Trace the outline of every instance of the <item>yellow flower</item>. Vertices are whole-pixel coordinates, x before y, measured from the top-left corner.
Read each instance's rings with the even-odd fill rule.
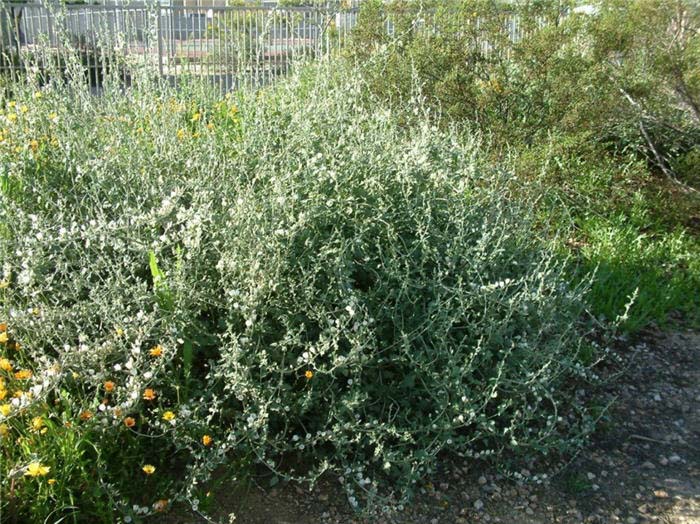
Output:
[[[156,397],[156,393],[153,389],[149,388],[146,388],[143,394],[143,399],[151,401],[155,399]]]
[[[309,370],[308,369],[305,373],[305,378],[308,380],[312,379],[314,375],[313,371]]]
[[[17,380],[23,380],[28,379],[32,377],[32,372],[29,370],[24,369],[15,373],[14,376]]]
[[[179,129],[177,132],[177,138],[180,140],[184,140],[184,139],[186,136],[186,131],[182,129]]]
[[[8,425],[6,424],[0,424],[0,437],[4,438],[5,437],[8,435],[9,435],[10,430]]]
[[[4,388],[0,388],[0,400],[4,400],[7,397],[8,391],[3,387]]]
[[[12,372],[13,368],[12,364],[8,359],[4,358],[0,358],[0,370],[2,370],[8,372]]]
[[[163,355],[163,350],[162,346],[159,345],[155,345],[157,346],[152,347],[149,351],[150,356],[157,357],[159,357]]]
[[[38,462],[33,462],[28,465],[27,470],[24,475],[34,477],[43,476],[47,475],[51,467],[45,466]]]
[[[16,121],[17,119],[17,115],[13,113],[9,114],[7,116],[8,119],[11,123]]]
[[[197,113],[194,113],[191,119],[192,123],[197,122],[201,119],[201,115],[198,111]]]
[[[136,423],[135,419],[132,417],[126,417],[123,422],[124,422],[125,426],[129,428],[133,427]]]
[[[42,93],[39,91],[38,91],[34,93],[34,98],[37,99],[37,100],[42,98]]]
[[[28,112],[29,110],[28,106],[24,105],[23,104],[20,108],[20,111],[24,114]]]
[[[213,439],[210,435],[206,434],[204,436],[203,434],[202,441],[203,445],[207,447],[211,445],[213,443]]]
[[[7,418],[11,412],[12,408],[11,404],[3,404],[1,405],[0,406],[0,414]]]
[[[154,473],[156,469],[155,466],[148,464],[147,464],[142,467],[143,472],[147,475],[150,475]]]
[[[165,411],[162,416],[163,420],[170,422],[171,421],[175,419],[176,417],[175,413],[171,411]]]
[[[50,479],[48,479],[47,482],[49,485],[54,485],[56,483],[56,479],[52,478]]]
[[[211,131],[212,130],[213,130],[215,126],[214,125],[213,123],[208,123],[207,125],[207,129]]]
[[[7,342],[8,340],[8,336],[6,332],[4,331],[2,332],[0,332],[0,343],[3,344]]]
[[[40,417],[34,417],[31,422],[31,429],[33,432],[37,432],[42,430],[43,427],[44,429],[45,423],[42,417],[38,416]]]
[[[90,420],[93,416],[93,415],[89,410],[88,412],[87,410],[80,413],[79,418],[84,421]]]
[[[108,393],[112,392],[115,388],[116,386],[114,382],[112,381],[105,381],[103,385],[104,388],[107,393]]]
[[[12,109],[16,107],[16,103],[15,101],[11,101],[8,103],[8,107],[11,109]]]

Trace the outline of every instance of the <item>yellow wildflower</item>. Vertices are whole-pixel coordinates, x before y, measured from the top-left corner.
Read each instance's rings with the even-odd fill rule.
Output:
[[[32,377],[32,373],[30,370],[22,369],[14,374],[15,378],[18,380],[23,380],[28,379]]]
[[[118,327],[115,329],[115,333],[117,337],[121,337],[124,335],[124,331],[122,328]]]
[[[309,370],[308,369],[305,373],[305,378],[308,380],[312,379],[314,375],[313,371]]]
[[[7,333],[3,331],[4,332],[0,332],[0,344],[3,344],[7,342],[8,341],[8,337]]]
[[[47,482],[49,485],[54,485],[56,483],[56,479],[52,478],[50,479],[48,479]]]
[[[38,416],[39,417],[34,417],[31,422],[31,429],[33,432],[37,432],[42,430],[45,426],[45,423],[42,417]]]
[[[87,410],[82,412],[81,412],[79,416],[80,420],[86,421],[91,419],[93,416],[92,412],[91,412]]]
[[[143,394],[143,399],[146,400],[151,401],[155,399],[156,397],[156,392],[152,389],[150,388],[146,388]]]
[[[8,359],[4,358],[0,358],[0,370],[2,370],[8,372],[12,372],[13,368],[12,364]]]
[[[28,106],[24,105],[23,104],[20,108],[21,113],[26,114],[29,110]]]
[[[155,345],[157,346],[152,347],[149,351],[150,356],[157,357],[159,357],[163,355],[163,348],[159,345]]]
[[[7,418],[11,412],[12,408],[11,404],[3,404],[1,405],[0,406],[0,414]]]
[[[103,385],[106,392],[108,393],[112,392],[115,388],[116,387],[115,382],[107,380],[109,381],[105,381]]]
[[[150,475],[154,473],[156,469],[155,466],[148,464],[147,464],[142,467],[143,472],[147,475]]]
[[[0,400],[4,400],[7,396],[8,392],[4,387],[2,388],[0,388]]]
[[[25,473],[25,476],[37,477],[38,476],[44,476],[48,474],[51,467],[45,466],[38,462],[33,462],[29,464]]]
[[[182,129],[179,129],[177,132],[177,136],[178,140],[184,140],[184,139],[186,136],[186,131]]]
[[[194,113],[191,119],[192,123],[197,122],[201,119],[201,115],[198,111],[197,113]]]
[[[8,425],[6,424],[0,424],[0,438],[3,438],[9,435],[10,430]]]
[[[8,113],[7,117],[10,122],[11,123],[16,121],[17,119],[17,115],[13,113],[9,114]]]
[[[168,421],[168,422],[173,421],[176,417],[175,413],[171,411],[165,411],[162,416],[163,420]]]
[[[36,140],[31,140],[29,144],[30,149],[35,152],[38,150],[39,146],[39,142]]]
[[[213,443],[213,439],[210,435],[206,434],[204,436],[203,434],[202,441],[203,445],[207,447],[211,445]]]

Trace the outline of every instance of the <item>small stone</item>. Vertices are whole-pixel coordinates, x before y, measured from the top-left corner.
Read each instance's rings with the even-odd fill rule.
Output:
[[[596,478],[596,475],[594,473],[590,472],[588,472],[587,475],[588,480],[592,480]]]
[[[651,470],[655,469],[655,465],[651,462],[650,461],[646,461],[642,464],[642,468]]]
[[[478,511],[482,510],[484,506],[484,503],[479,499],[480,500],[476,500],[473,504],[474,509],[475,509]]]
[[[534,513],[533,509],[529,507],[528,506],[525,510],[526,514],[531,515],[535,514]]]
[[[627,524],[635,524],[637,523],[637,519],[631,516],[627,518],[626,521]]]
[[[659,461],[659,462],[662,466],[666,466],[669,464],[669,460],[666,457],[662,456]]]
[[[670,463],[677,463],[681,461],[681,457],[677,454],[673,453],[668,459]]]
[[[659,395],[661,394],[655,393],[653,397],[654,400],[658,402],[659,401],[661,401],[661,396]]]
[[[478,484],[481,485],[485,485],[487,483],[487,479],[483,476],[480,476],[478,479]]]

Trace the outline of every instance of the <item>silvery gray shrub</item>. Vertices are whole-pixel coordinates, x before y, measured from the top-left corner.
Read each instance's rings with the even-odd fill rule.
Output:
[[[547,247],[519,195],[509,189],[508,173],[485,164],[478,139],[457,129],[446,130],[431,123],[418,96],[399,115],[368,101],[360,75],[319,65],[275,87],[218,100],[210,92],[194,89],[178,93],[147,84],[124,91],[108,89],[97,98],[75,88],[43,87],[38,98],[30,88],[16,96],[28,106],[9,133],[17,147],[1,149],[0,260],[8,286],[0,306],[36,361],[82,375],[85,381],[74,402],[96,406],[98,385],[108,378],[121,384],[115,403],[95,418],[107,428],[120,424],[113,410],[138,411],[145,386],[157,390],[159,406],[176,406],[180,422],[171,428],[153,421],[153,433],[167,432],[168,444],[188,454],[189,488],[202,481],[220,464],[259,463],[281,477],[312,481],[328,471],[342,479],[353,505],[378,493],[408,494],[417,480],[433,471],[439,453],[501,460],[570,449],[591,429],[591,418],[574,397],[574,384],[595,379],[579,324],[585,307],[585,287],[569,285],[562,261]],[[197,444],[203,431],[215,437],[211,450]],[[154,361],[147,350],[156,344],[164,348],[164,358]]]

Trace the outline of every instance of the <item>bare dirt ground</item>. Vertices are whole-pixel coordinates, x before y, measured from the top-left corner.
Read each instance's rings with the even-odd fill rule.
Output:
[[[616,399],[607,419],[587,447],[567,465],[555,468],[548,482],[538,485],[514,482],[478,465],[446,464],[409,507],[399,514],[360,518],[351,511],[342,493],[332,485],[320,486],[311,492],[294,485],[286,485],[267,490],[255,487],[233,489],[217,495],[212,512],[221,519],[232,513],[236,515],[235,524],[438,524],[497,523],[506,524],[607,523],[641,524],[654,522],[668,524],[700,524],[700,331],[681,330],[664,333],[650,330],[624,351],[631,361],[625,375],[607,388],[606,396]],[[196,515],[169,515],[167,522],[174,524],[202,522]]]

